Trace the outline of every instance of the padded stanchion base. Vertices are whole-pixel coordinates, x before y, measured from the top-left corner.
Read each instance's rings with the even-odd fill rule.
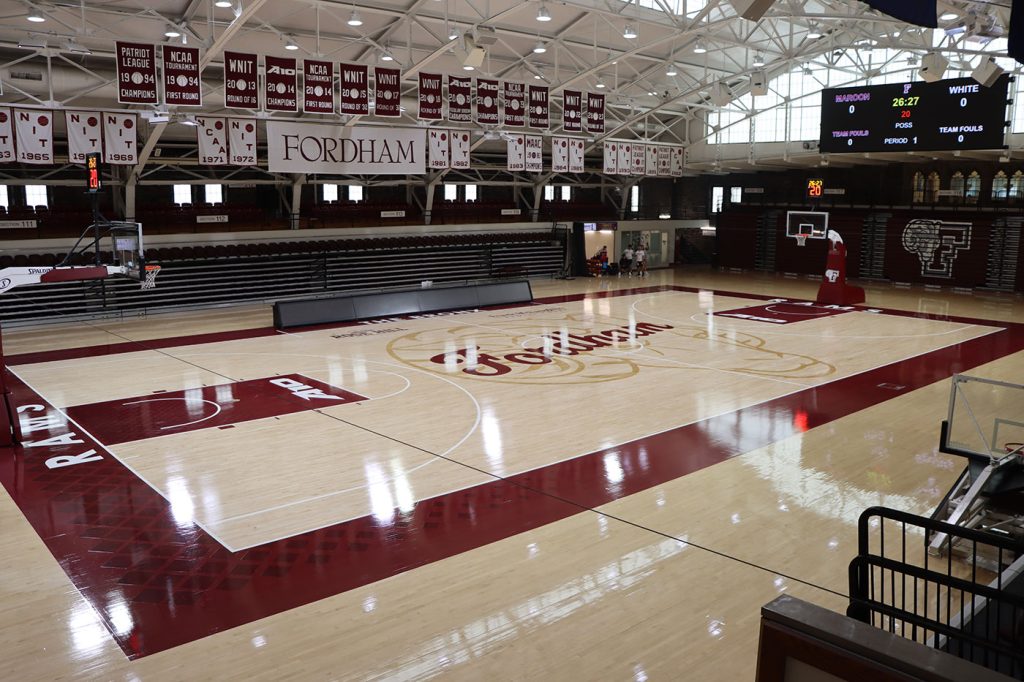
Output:
[[[865,293],[863,289],[859,287],[843,283],[833,283],[825,281],[819,288],[816,299],[816,303],[822,304],[839,305],[851,305],[863,303],[865,300]]]

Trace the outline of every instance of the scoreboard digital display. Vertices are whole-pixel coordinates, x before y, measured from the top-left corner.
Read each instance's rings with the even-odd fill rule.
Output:
[[[819,151],[823,153],[846,153],[900,151],[931,151],[969,149],[1000,149],[1004,147],[1009,76],[1003,74],[992,87],[986,87],[971,78],[844,88],[831,88],[822,90],[822,112]]]

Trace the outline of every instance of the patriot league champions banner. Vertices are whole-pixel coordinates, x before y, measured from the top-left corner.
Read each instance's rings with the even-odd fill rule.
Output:
[[[426,130],[420,128],[350,127],[328,124],[274,121],[267,121],[268,168],[271,172],[300,173],[368,174],[403,175],[423,174],[426,169]]]

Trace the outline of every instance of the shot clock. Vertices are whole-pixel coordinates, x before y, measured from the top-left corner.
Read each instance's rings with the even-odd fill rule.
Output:
[[[87,188],[87,193],[98,193],[102,188],[102,184],[100,170],[100,155],[97,151],[86,154]]]
[[[824,153],[843,153],[899,151],[927,151],[973,149],[999,149],[1004,148],[1009,76],[1003,75],[992,87],[984,87],[972,78],[943,80],[932,83],[916,82],[847,88],[826,89],[822,90],[822,112],[819,150]]]
[[[807,180],[806,194],[808,199],[820,199],[824,193],[824,181],[820,178],[812,178]]]

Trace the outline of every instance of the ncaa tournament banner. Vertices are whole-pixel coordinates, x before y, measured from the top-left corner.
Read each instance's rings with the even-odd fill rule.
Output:
[[[529,112],[528,123],[530,128],[547,130],[549,126],[549,89],[545,86],[537,86],[531,85],[528,89]]]
[[[199,162],[204,165],[227,165],[228,161],[227,142],[227,132],[224,118],[214,117],[202,117],[196,116],[196,126],[198,145]]]
[[[684,151],[683,147],[672,147],[672,153],[670,175],[673,177],[682,177],[683,173]]]
[[[597,134],[603,134],[605,130],[605,96],[602,94],[588,93],[587,94],[587,114],[586,125],[588,133]]]
[[[303,63],[303,73],[304,77],[303,88],[303,113],[311,113],[334,114],[333,63],[328,61],[312,60],[306,59]]]
[[[6,163],[15,161],[15,151],[11,108],[0,108],[0,162]]]
[[[634,144],[631,162],[631,174],[640,176],[644,175],[646,166],[646,150],[645,145],[639,144]]]
[[[101,114],[94,112],[66,111],[65,115],[67,132],[68,154],[70,163],[84,164],[88,153],[101,151],[102,145],[101,120]]]
[[[228,119],[229,141],[229,165],[246,166],[256,166],[256,147],[257,143],[255,119]]]
[[[375,67],[375,115],[387,117],[399,117],[401,113],[400,103],[401,95],[401,70],[382,67]]]
[[[200,69],[200,56],[199,49],[172,45],[162,45],[163,65],[164,103],[168,105],[187,106],[202,106],[202,99]]]
[[[116,57],[116,73],[118,88],[118,104],[154,104],[158,102],[155,46],[147,44],[122,42],[118,41],[115,45]]]
[[[469,131],[461,130],[453,130],[451,133],[451,167],[455,169],[470,169],[470,145],[471,135]]]
[[[224,61],[224,108],[259,109],[257,64],[258,60],[257,54],[231,52],[225,51],[223,55]]]
[[[551,170],[556,173],[561,172],[568,172],[569,168],[569,138],[561,137],[552,137],[552,163]]]
[[[566,132],[582,132],[582,93],[578,91],[565,90],[563,93],[563,130]]]
[[[282,58],[265,56],[265,92],[264,107],[268,111],[296,112],[298,108],[297,93],[297,67],[295,58]]]
[[[448,120],[452,122],[471,122],[471,97],[472,79],[453,76],[449,76],[448,83]]]
[[[422,120],[442,120],[442,87],[443,77],[439,74],[424,73],[420,71],[418,81],[418,118]]]
[[[507,126],[522,127],[525,125],[525,88],[522,83],[504,82],[504,97],[503,124]]]
[[[476,116],[476,123],[484,125],[497,125],[499,122],[499,80],[477,79],[476,82],[477,107]]]
[[[340,99],[340,113],[344,115],[367,115],[369,111],[368,67],[364,65],[345,64],[341,63],[339,67]]]
[[[339,125],[299,122],[290,122],[267,120],[267,132],[268,168],[271,172],[304,173],[411,175],[423,174],[426,169],[426,130],[360,126],[347,127]]]
[[[584,139],[574,138],[569,138],[569,172],[578,173],[584,172],[584,165],[585,143]]]
[[[104,161],[110,165],[135,165],[138,160],[138,151],[137,138],[138,130],[136,113],[111,113],[102,113],[103,127]]]
[[[449,130],[429,130],[428,137],[428,164],[430,169],[445,169],[450,167],[450,159]]]
[[[30,164],[52,164],[54,160],[52,147],[53,115],[51,111],[25,110],[14,109],[17,154],[16,158],[18,162]]]

